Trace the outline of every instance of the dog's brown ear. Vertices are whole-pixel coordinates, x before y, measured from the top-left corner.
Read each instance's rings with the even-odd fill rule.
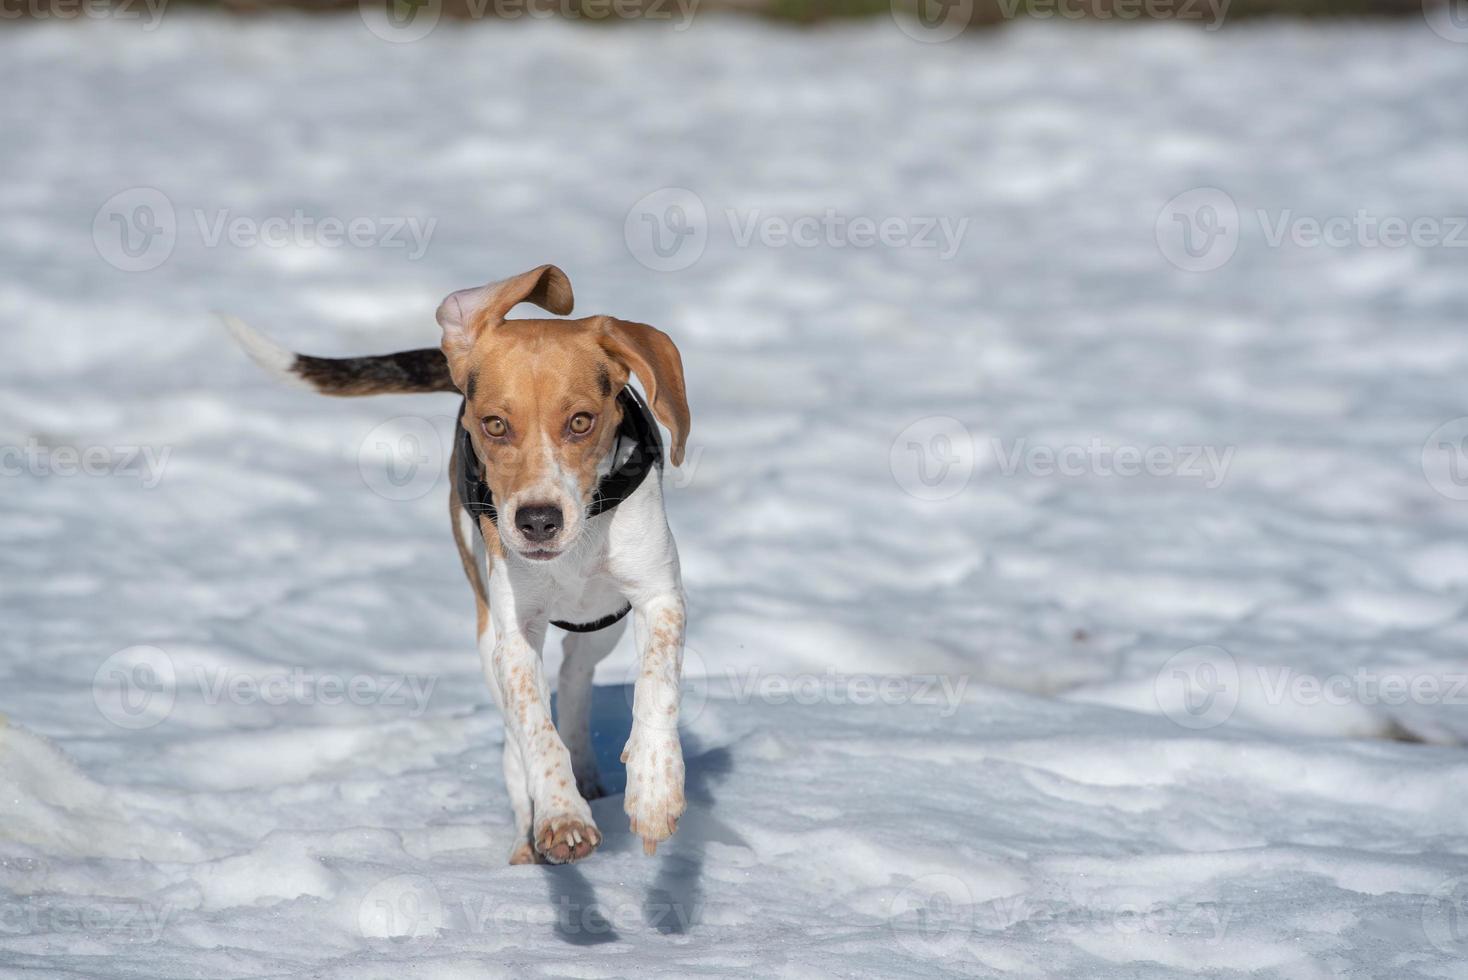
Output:
[[[444,331],[442,345],[455,378],[459,379],[459,365],[483,330],[503,322],[507,313],[519,303],[530,302],[558,315],[569,315],[573,306],[573,293],[568,277],[557,266],[546,264],[514,277],[451,293],[439,306],[435,318]]]
[[[687,401],[683,369],[678,349],[665,333],[649,325],[603,316],[597,318],[603,348],[638,377],[647,392],[652,412],[671,434],[670,460],[676,466],[682,463],[691,422]]]

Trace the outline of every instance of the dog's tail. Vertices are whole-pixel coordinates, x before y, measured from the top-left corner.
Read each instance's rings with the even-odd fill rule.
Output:
[[[223,320],[233,337],[257,364],[288,383],[331,396],[349,397],[396,393],[457,392],[444,355],[439,348],[427,348],[382,355],[344,358],[325,358],[295,353],[281,347],[237,318],[225,315]]]

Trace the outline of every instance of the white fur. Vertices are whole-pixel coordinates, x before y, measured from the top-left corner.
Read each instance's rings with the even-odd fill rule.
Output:
[[[589,695],[592,668],[615,644],[620,628],[567,638],[567,664],[562,671],[562,733],[548,730],[550,710],[540,656],[549,621],[589,622],[632,604],[642,665],[635,686],[633,727],[624,752],[628,781],[624,807],[649,852],[670,835],[684,809],[683,762],[676,728],[681,673],[684,603],[677,552],[664,512],[660,480],[652,476],[614,510],[585,522],[571,546],[557,559],[539,563],[512,552],[490,563],[488,581],[491,624],[479,641],[485,672],[506,722],[507,779],[524,778],[524,793],[510,787],[518,831],[537,837],[549,821],[567,817],[595,827],[580,791],[596,778],[583,714]],[[656,629],[660,616],[676,618],[676,630]],[[534,679],[527,693],[523,678]]]
[[[255,363],[287,383],[297,387],[315,390],[311,384],[295,372],[296,354],[278,345],[237,318],[226,314],[219,314],[229,332]]]

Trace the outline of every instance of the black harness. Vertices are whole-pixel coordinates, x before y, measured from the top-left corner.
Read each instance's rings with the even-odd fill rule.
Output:
[[[656,424],[644,402],[631,387],[625,387],[616,398],[623,414],[613,447],[613,461],[622,458],[624,447],[631,446],[622,462],[598,482],[587,517],[593,518],[611,510],[634,493],[654,468],[661,469],[663,462],[663,448]],[[468,430],[462,424],[459,428],[456,483],[460,501],[482,531],[477,519],[484,516],[497,527],[498,512]],[[552,625],[571,632],[594,632],[610,626],[624,618],[631,609],[630,604],[615,612],[590,623],[580,624],[552,621]],[[465,410],[466,402],[461,407],[461,418]]]

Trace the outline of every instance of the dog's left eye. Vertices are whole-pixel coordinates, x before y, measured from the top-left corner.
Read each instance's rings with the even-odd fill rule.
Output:
[[[594,422],[594,418],[591,414],[582,412],[573,415],[569,421],[568,426],[571,432],[578,435],[587,433],[592,427]]]

